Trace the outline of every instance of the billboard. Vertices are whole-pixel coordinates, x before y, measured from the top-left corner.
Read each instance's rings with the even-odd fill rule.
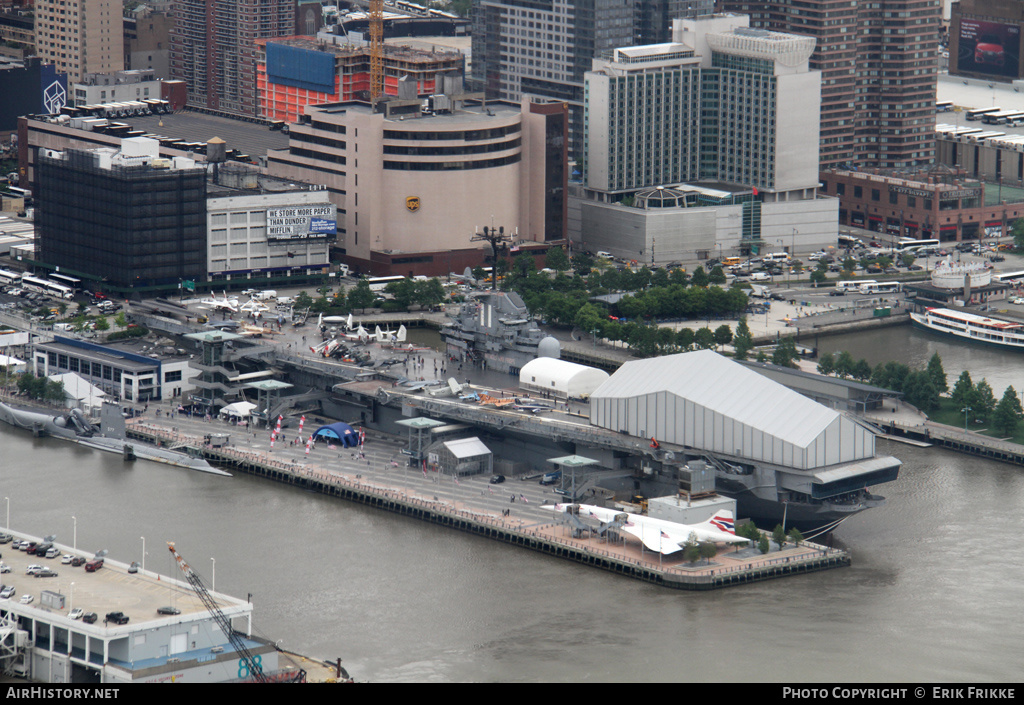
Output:
[[[266,213],[266,234],[268,242],[289,242],[316,239],[324,239],[336,234],[336,210],[333,204],[288,207],[268,209]]]
[[[960,20],[960,32],[958,40],[958,51],[957,68],[959,72],[978,74],[1009,78],[1019,78],[1020,48],[1020,29],[1019,25],[984,21],[963,17]]]

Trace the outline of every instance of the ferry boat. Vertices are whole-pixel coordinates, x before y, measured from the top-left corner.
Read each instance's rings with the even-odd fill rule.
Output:
[[[911,318],[914,324],[926,329],[978,342],[1016,349],[1024,349],[1024,323],[979,315],[963,311],[943,308],[929,308],[923,313],[911,313]]]

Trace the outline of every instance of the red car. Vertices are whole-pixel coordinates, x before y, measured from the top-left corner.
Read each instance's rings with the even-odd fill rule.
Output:
[[[976,46],[974,56],[974,60],[976,64],[988,64],[1001,67],[1005,65],[1005,56],[1004,47],[996,41],[996,38],[991,36],[983,36]]]

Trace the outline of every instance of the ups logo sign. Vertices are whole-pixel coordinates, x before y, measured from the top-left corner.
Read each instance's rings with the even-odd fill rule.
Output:
[[[420,198],[418,197],[406,197],[406,208],[411,212],[415,212],[419,210],[421,205]]]

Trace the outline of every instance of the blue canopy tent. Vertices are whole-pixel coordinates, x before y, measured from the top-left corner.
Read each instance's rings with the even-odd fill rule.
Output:
[[[329,440],[333,440],[340,441],[343,447],[356,447],[359,443],[359,434],[348,424],[342,422],[338,422],[333,424],[322,426],[313,433],[316,438],[325,438]]]

